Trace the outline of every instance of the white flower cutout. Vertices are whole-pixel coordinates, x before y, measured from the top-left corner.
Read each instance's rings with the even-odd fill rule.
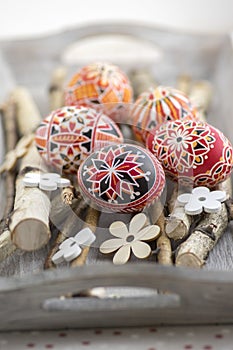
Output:
[[[85,228],[80,231],[73,237],[70,237],[65,240],[62,244],[60,244],[58,252],[52,257],[52,260],[54,264],[58,264],[64,261],[69,262],[73,260],[78,257],[81,253],[82,251],[82,247],[86,247],[91,245],[95,240],[96,238],[95,236],[89,228]]]
[[[100,247],[100,252],[104,254],[108,254],[117,251],[114,256],[113,261],[114,264],[125,264],[129,260],[131,252],[139,259],[144,259],[150,256],[151,252],[151,247],[143,241],[150,241],[154,240],[159,236],[160,230],[159,226],[153,225],[146,226],[147,222],[147,218],[145,214],[141,213],[134,216],[130,222],[129,229],[127,227],[123,222],[119,221],[114,222],[110,225],[109,230],[112,235],[116,237],[116,238],[108,240],[102,243]]]
[[[203,209],[207,213],[213,213],[218,212],[221,208],[221,202],[223,202],[227,199],[226,192],[217,190],[212,192],[206,187],[201,186],[193,189],[191,193],[185,193],[178,196],[177,200],[180,205],[184,206],[185,213],[189,215],[197,215],[203,212]]]
[[[58,189],[56,188],[62,188],[66,187],[70,185],[70,180],[63,178],[58,174],[54,173],[42,173],[44,174],[36,173],[29,173],[24,176],[23,183],[25,187],[38,187],[42,190],[47,191],[53,191]]]

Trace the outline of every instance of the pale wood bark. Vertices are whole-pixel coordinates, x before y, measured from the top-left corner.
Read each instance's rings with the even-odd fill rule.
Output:
[[[166,223],[165,230],[167,235],[170,239],[179,240],[184,239],[188,235],[190,227],[192,222],[192,218],[185,213],[184,207],[180,206],[177,201],[178,191],[178,184],[176,184],[175,183],[173,192],[171,197],[168,203],[169,217],[166,218]],[[182,189],[182,192],[185,192],[186,189]]]
[[[92,207],[89,206],[89,207],[86,214],[85,221],[83,228],[88,227],[92,230],[93,233],[95,233],[98,223],[98,222],[101,212]],[[80,266],[84,265],[88,256],[89,250],[90,252],[90,248],[89,246],[83,248],[81,255],[74,260],[72,261],[71,266],[73,267]]]
[[[3,231],[0,236],[0,262],[4,260],[13,253],[16,249],[16,247],[14,243],[12,242],[11,237],[11,233],[8,229],[4,231]]]
[[[183,74],[179,76],[177,80],[177,89],[183,92],[184,94],[189,95],[191,86],[192,79],[191,76]]]
[[[173,264],[172,257],[172,253],[171,242],[165,231],[165,222],[164,209],[161,202],[160,201],[156,201],[153,205],[151,211],[151,215],[152,223],[158,225],[160,228],[160,236],[157,240],[157,244],[158,254],[157,259],[158,257],[158,263],[164,265],[171,265]]]
[[[47,256],[44,267],[46,269],[50,269],[56,266],[52,261],[52,258],[54,254],[58,251],[59,247],[60,244],[67,238],[71,236],[72,236],[72,230],[75,229],[77,222],[77,217],[83,216],[82,215],[82,211],[87,208],[86,207],[86,203],[80,198],[80,199],[76,201],[75,206],[73,209],[73,211],[68,214],[61,225],[62,227],[59,231],[59,232],[53,245]]]
[[[225,231],[227,227],[228,223],[228,217],[227,208],[224,202],[221,207],[221,211],[217,213],[210,214],[206,214],[204,218],[198,225],[194,230],[190,236],[185,242],[180,245],[176,259],[176,266],[183,266],[194,267],[198,268],[202,267],[209,253],[213,248],[216,244]],[[215,240],[214,240],[204,233],[206,229],[212,230],[215,237]]]
[[[12,240],[16,246],[22,249],[22,250],[31,251],[39,249],[47,243],[51,235],[49,225],[49,216],[51,205],[49,195],[48,193],[37,188],[31,188],[25,187],[22,180],[26,173],[32,172],[39,173],[48,171],[46,166],[43,162],[34,144],[32,144],[27,154],[22,161],[19,174],[16,180],[16,193],[13,212],[10,219],[10,225],[9,225],[12,235]]]
[[[129,76],[133,89],[134,93],[134,97],[136,98],[142,93],[146,91],[150,88],[153,87],[155,88],[158,84],[155,80],[151,72],[145,69],[140,69],[142,70],[134,70],[130,72],[129,71]]]
[[[22,87],[18,87],[12,92],[11,97],[15,103],[16,107],[16,117],[20,136],[22,136],[30,134],[34,132],[41,121],[41,116],[38,108],[27,89],[26,89]]]
[[[49,100],[50,110],[52,111],[64,106],[65,103],[64,98],[64,84],[67,72],[66,68],[62,66],[55,69],[52,75],[51,80],[49,91]]]
[[[16,118],[15,119],[16,114],[15,105],[10,98],[2,108],[3,119],[4,129],[6,137],[6,151],[8,152],[13,150],[15,146],[17,141]],[[15,172],[6,172],[5,184],[6,192],[6,202],[4,211],[3,216],[3,220],[0,226],[0,233],[5,228],[8,217],[13,208],[15,189]]]

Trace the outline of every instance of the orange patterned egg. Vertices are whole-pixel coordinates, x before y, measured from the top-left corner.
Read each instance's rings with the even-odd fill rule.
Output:
[[[115,65],[104,63],[94,63],[84,67],[74,75],[65,90],[65,99],[66,105],[79,105],[88,106],[104,113],[113,119],[119,121],[119,115],[122,115],[122,109],[124,109],[124,104],[132,102],[132,97],[133,95],[130,83],[126,75]]]
[[[124,140],[122,134],[115,122],[105,115],[97,112],[93,109],[85,107],[66,106],[54,111],[46,118],[42,122],[36,131],[35,140],[37,148],[42,158],[49,164],[66,173],[72,173],[76,174],[81,162],[93,151],[109,144],[115,144],[120,143]]]
[[[147,142],[147,147],[157,158],[162,164],[166,174],[172,179],[184,185],[205,186],[211,188],[223,181],[231,174],[233,163],[233,151],[232,146],[228,139],[217,129],[206,123],[195,121],[181,121],[180,120],[165,123],[156,127],[148,137]]]
[[[151,88],[147,91],[141,94],[136,101],[134,105],[132,113],[133,123],[133,129],[136,136],[138,140],[145,142],[149,132],[158,125],[167,121],[176,120],[193,120],[197,119],[197,113],[195,109],[192,105],[187,96],[182,93],[182,92],[170,87],[159,86],[156,88]]]

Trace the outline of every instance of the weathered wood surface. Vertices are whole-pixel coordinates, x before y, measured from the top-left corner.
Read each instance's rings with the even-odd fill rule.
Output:
[[[198,324],[233,323],[232,301],[233,276],[232,272],[222,272],[192,271],[180,268],[160,266],[146,263],[137,265],[115,266],[107,264],[101,266],[81,267],[61,271],[55,270],[38,274],[32,277],[13,279],[0,279],[0,286],[1,291],[0,296],[1,307],[0,330],[29,329],[57,329],[67,327],[74,328],[124,326],[155,325],[172,324],[177,325]],[[156,294],[152,291],[150,296],[145,297],[105,299],[76,298],[72,300],[60,298],[69,293],[76,293],[97,286],[118,286],[139,287],[157,289],[161,291],[170,291],[165,294]]]
[[[154,256],[150,258],[150,263],[141,265],[132,259],[134,264],[118,267],[109,264],[109,258],[99,253],[98,247],[103,240],[109,238],[108,227],[112,220],[112,216],[103,214],[100,219],[100,226],[97,231],[97,239],[87,258],[86,266],[67,270],[63,267],[53,271],[42,271],[45,258],[49,250],[49,245],[37,252],[27,253],[19,250],[0,264],[0,276],[9,276],[0,278],[0,293],[1,309],[0,330],[25,329],[42,329],[72,327],[100,327],[163,324],[188,324],[233,323],[232,304],[233,273],[222,270],[233,270],[233,241],[231,224],[210,255],[204,270],[199,271],[170,267],[163,267],[156,265]],[[165,84],[174,85],[178,75],[191,72],[194,79],[209,79],[214,86],[214,94],[208,120],[226,133],[233,142],[232,127],[233,108],[230,95],[233,89],[233,76],[232,49],[228,38],[220,36],[199,35],[195,36],[173,33],[148,27],[122,24],[118,25],[105,24],[100,26],[91,26],[79,28],[59,34],[37,39],[12,42],[0,42],[0,48],[4,57],[8,62],[18,84],[27,86],[35,97],[43,116],[49,111],[48,94],[49,79],[53,70],[61,64],[61,52],[70,44],[87,36],[108,33],[118,33],[132,35],[153,42],[161,48],[164,54],[163,60],[151,68],[156,80]],[[91,288],[97,286],[133,286],[151,288],[172,292],[173,294],[158,295],[154,293],[146,298],[137,296],[125,299],[91,299],[85,298],[65,301],[56,299],[62,295]],[[68,70],[68,77],[78,67],[70,66]],[[120,214],[119,219],[128,222],[130,218]],[[77,217],[77,222],[81,223],[81,219]],[[137,67],[123,67],[124,69]],[[208,270],[221,270],[214,272]]]

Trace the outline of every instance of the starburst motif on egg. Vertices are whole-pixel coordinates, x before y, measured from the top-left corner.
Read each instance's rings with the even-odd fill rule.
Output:
[[[149,179],[150,171],[143,173],[140,168],[143,165],[137,160],[145,157],[140,152],[134,153],[131,151],[119,152],[119,149],[110,148],[106,153],[100,153],[99,159],[92,159],[92,165],[91,169],[86,167],[85,170],[84,175],[89,174],[87,181],[92,183],[92,187],[88,190],[93,193],[98,192],[99,196],[107,195],[109,202],[117,203],[118,196],[123,200],[125,192],[129,195],[131,199],[135,199],[135,196],[139,196],[140,192],[136,190],[139,186],[137,179],[144,177],[147,182]]]

